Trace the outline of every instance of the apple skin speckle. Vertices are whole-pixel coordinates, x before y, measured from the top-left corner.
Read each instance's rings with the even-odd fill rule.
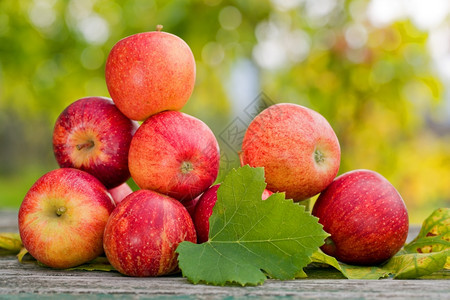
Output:
[[[330,234],[331,243],[327,243],[320,248],[326,253],[345,263],[360,265],[374,265],[382,263],[397,253],[403,246],[407,237],[409,226],[407,209],[400,195],[388,180],[374,171],[361,169],[345,173],[336,178],[319,196],[312,210],[312,214],[319,218],[319,222],[323,225],[326,232]]]

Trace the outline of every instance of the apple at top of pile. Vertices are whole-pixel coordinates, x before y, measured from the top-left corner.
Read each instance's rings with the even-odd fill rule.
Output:
[[[101,97],[87,97],[78,100],[69,105],[60,115],[55,123],[53,135],[53,148],[56,159],[60,167],[68,167],[80,169],[94,175],[109,189],[116,187],[126,181],[130,176],[128,168],[128,152],[132,137],[139,126],[137,122],[131,120],[121,113],[109,98]]]
[[[162,26],[157,26],[157,31],[140,33],[129,36],[116,43],[111,50],[106,61],[105,78],[109,93],[119,109],[129,118],[135,120],[143,120],[156,113],[167,110],[180,110],[186,103],[190,97],[194,87],[196,70],[194,56],[189,46],[182,39],[175,35],[161,31]]]
[[[274,192],[286,192],[286,198],[291,198],[295,201],[304,200],[317,194],[327,187],[337,175],[340,164],[340,146],[336,135],[329,123],[322,115],[315,111],[300,105],[288,103],[280,103],[269,107],[256,116],[249,126],[245,134],[240,155],[242,165],[248,164],[252,167],[264,167],[266,180],[268,189]]]

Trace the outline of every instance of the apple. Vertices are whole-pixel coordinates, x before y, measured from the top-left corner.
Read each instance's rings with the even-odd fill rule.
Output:
[[[325,253],[344,263],[360,265],[375,265],[386,261],[400,250],[406,241],[409,226],[407,209],[400,195],[391,183],[377,172],[362,169],[348,172],[339,176],[321,193],[313,207],[312,214],[319,218],[319,222],[324,226],[324,230],[330,234],[321,248]]]
[[[266,200],[269,196],[273,194],[274,193],[266,189],[264,189],[262,195],[262,200]]]
[[[337,174],[340,164],[340,146],[335,133],[325,118],[317,112],[303,106],[289,103],[280,103],[268,107],[255,117],[249,125],[243,139],[242,150],[240,154],[241,164],[253,167],[264,167],[267,185],[267,189],[276,192],[286,192],[286,197],[298,201],[305,200],[317,194],[330,184]]]
[[[183,241],[196,242],[196,236],[195,229],[191,217],[183,205],[178,201],[168,196],[149,190],[138,190],[127,196],[116,208],[111,215],[106,226],[104,234],[104,245],[105,253],[111,265],[124,275],[140,277],[149,276],[161,276],[178,271],[177,255],[175,251],[179,243]]]
[[[108,191],[111,195],[116,205],[116,206],[127,196],[133,192],[133,191],[129,185],[125,182],[120,185],[114,188],[108,190]]]
[[[128,168],[128,152],[132,137],[138,127],[138,123],[129,119],[118,110],[111,99],[103,97],[87,97],[78,100],[66,107],[56,120],[53,133],[53,148],[55,157],[60,167],[67,168],[76,168],[87,172],[95,176],[109,189],[118,186],[127,180],[130,176]]]
[[[71,168],[61,168],[49,172],[45,174],[35,182],[25,196],[18,213],[18,224],[20,236],[24,246],[33,257],[45,265],[55,268],[70,268],[87,262],[97,257],[103,253],[102,239],[104,230],[109,217],[115,206],[105,186],[93,176],[83,171]]]
[[[143,120],[156,113],[167,110],[180,110],[187,102],[193,91],[196,73],[195,59],[189,46],[182,39],[175,35],[161,31],[162,26],[158,26],[156,31],[139,33],[126,37],[115,44],[108,55],[105,68],[105,78],[108,90],[113,100],[121,111],[132,120]]]
[[[187,210],[191,217],[192,218],[194,218],[194,215],[196,207],[200,198],[202,194],[200,194],[200,195],[193,199],[183,202],[182,203],[183,205]]]
[[[213,208],[217,200],[217,191],[221,184],[217,184],[212,186],[201,195],[195,209],[193,220],[197,234],[197,243],[203,243],[207,241],[209,236],[209,219],[212,214]],[[262,200],[266,200],[272,193],[270,190],[265,189],[262,194]]]
[[[129,151],[129,169],[134,182],[142,189],[153,190],[170,196],[184,202],[195,198],[208,188],[216,179],[218,174],[220,157],[218,143],[213,133],[207,125],[197,118],[178,111],[165,111],[149,117],[139,128],[132,139]]]

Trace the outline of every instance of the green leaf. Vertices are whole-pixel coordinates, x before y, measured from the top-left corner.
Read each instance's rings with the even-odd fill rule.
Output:
[[[390,259],[388,263],[382,268],[390,270],[394,274],[394,278],[401,279],[412,279],[421,277],[427,275],[429,275],[444,268],[446,261],[450,251],[439,251],[441,252],[423,253],[408,253],[396,255]]]
[[[430,253],[450,250],[450,208],[441,208],[434,211],[423,223],[421,230],[416,238],[404,247],[404,250],[410,253]],[[445,266],[446,269],[450,269],[450,257],[447,256],[447,260]]]
[[[22,248],[23,247],[22,242],[20,238],[20,235],[16,233],[0,233],[0,254],[4,255],[13,254],[17,254]]]
[[[107,271],[105,272],[113,271],[117,270],[111,265],[106,257],[100,256],[84,264],[74,267],[64,269],[66,270],[96,271]],[[29,259],[26,260],[24,259],[25,255],[29,254],[28,251],[23,247],[17,256],[20,263],[31,263],[36,264],[44,268],[51,268],[37,260],[33,256],[29,255]]]
[[[387,277],[391,275],[397,279],[412,279],[428,275],[441,270],[444,266],[450,251],[445,251],[430,253],[407,253],[401,252],[390,259],[386,264],[379,266],[360,266],[350,265],[339,262],[334,258],[325,254],[321,250],[313,254],[312,259],[313,263],[319,263],[331,266],[342,273],[347,279],[378,279]],[[323,278],[327,278],[327,274],[322,274]]]
[[[66,270],[73,270],[94,271],[116,271],[116,269],[111,265],[106,257],[99,257],[89,262],[75,267],[69,268]]]
[[[450,208],[438,208],[423,222],[421,230],[416,238],[412,242],[420,238],[431,236],[435,236],[443,234],[447,234],[447,237],[449,237],[450,231]]]
[[[182,242],[177,248],[179,264],[183,276],[194,283],[204,283],[218,285],[232,284],[249,285],[263,284],[267,277],[284,280],[304,276],[302,270],[310,261],[310,257],[323,243],[327,235],[323,230],[317,219],[306,212],[304,207],[284,198],[284,194],[276,193],[264,201],[260,199],[265,186],[264,173],[262,168],[253,168],[245,166],[229,172],[217,192],[217,200],[210,218],[210,227],[209,240],[202,244],[195,244],[188,242]]]
[[[338,262],[335,258],[323,253],[320,249],[312,255],[312,261],[315,263],[319,263],[328,265],[333,267],[337,270],[341,272],[346,278],[351,279],[378,279],[386,277],[390,275],[390,271],[385,269],[374,266],[358,266],[350,265]]]

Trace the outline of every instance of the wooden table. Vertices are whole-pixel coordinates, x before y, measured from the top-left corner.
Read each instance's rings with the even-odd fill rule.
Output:
[[[33,263],[20,264],[14,256],[0,256],[0,299],[26,299],[38,297],[53,298],[70,298],[87,297],[96,299],[101,298],[153,298],[168,299],[172,298],[189,299],[258,298],[270,299],[284,297],[319,299],[450,299],[450,281],[444,279],[428,280],[421,279],[413,280],[394,280],[390,279],[376,280],[318,279],[309,279],[286,281],[268,280],[263,286],[249,287],[220,287],[204,285],[193,285],[179,275],[175,276],[155,278],[134,278],[123,276],[116,272],[77,271],[55,270],[40,267]],[[0,211],[0,232],[17,232],[17,211]],[[417,228],[415,228],[412,237],[417,234]]]

